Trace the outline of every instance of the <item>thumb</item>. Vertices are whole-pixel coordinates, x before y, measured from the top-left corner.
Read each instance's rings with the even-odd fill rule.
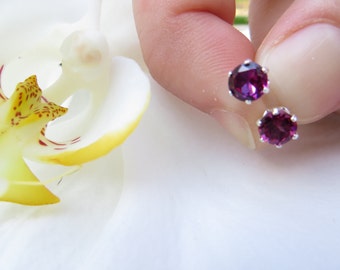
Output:
[[[316,1],[298,0],[292,4],[273,27],[258,50],[256,60],[268,69],[271,83],[271,94],[265,97],[264,102],[269,106],[283,105],[289,108],[298,118],[300,123],[310,123],[319,120],[327,115],[340,109],[340,27],[340,8],[339,1],[334,0],[326,1],[320,0]]]

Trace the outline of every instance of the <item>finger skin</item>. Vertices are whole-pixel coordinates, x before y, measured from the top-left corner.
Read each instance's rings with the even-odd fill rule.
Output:
[[[305,124],[317,121],[331,113],[340,109],[340,78],[338,70],[340,70],[340,0],[317,0],[313,1],[303,0],[296,0],[288,6],[287,10],[283,12],[277,22],[272,26],[262,42],[257,52],[256,59],[270,70],[271,92],[264,100],[268,107],[283,105],[287,107],[298,116],[300,124]],[[262,14],[269,11],[263,9]]]
[[[163,86],[182,99],[208,113],[212,108],[219,107],[224,108],[228,102],[227,95],[227,75],[229,71],[247,58],[253,58],[254,51],[250,42],[234,28],[230,25],[233,21],[235,9],[234,1],[189,0],[183,1],[143,0],[135,0],[134,7],[137,27],[145,60],[153,77]]]
[[[276,23],[279,18],[286,12],[289,7],[293,4],[294,0],[254,0],[250,1],[249,12],[249,24],[251,36],[251,39],[255,49],[257,50],[271,29]]]
[[[250,144],[254,148],[254,142],[247,143],[248,139],[257,135],[256,125],[248,125],[248,123],[255,123],[258,117],[262,113],[264,108],[262,102],[257,102],[253,107],[254,113],[243,103],[233,98],[228,95],[228,72],[247,59],[253,59],[255,53],[252,45],[248,39],[232,26],[235,12],[235,1],[219,0],[134,0],[134,11],[137,28],[145,61],[149,68],[151,75],[165,88],[183,100],[203,111],[212,115],[236,137],[245,144]]]

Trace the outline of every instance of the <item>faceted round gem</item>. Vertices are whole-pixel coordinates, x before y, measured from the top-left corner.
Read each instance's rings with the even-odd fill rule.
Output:
[[[279,147],[286,143],[292,139],[297,139],[298,137],[297,132],[297,128],[296,117],[291,115],[287,109],[283,107],[279,108],[275,108],[271,110],[267,110],[264,114],[263,118],[258,121],[258,128],[260,136],[261,141],[270,143]]]
[[[247,60],[242,64],[238,66],[230,73],[229,78],[229,84],[230,94],[239,100],[244,101],[248,103],[255,100],[259,99],[268,89],[268,83],[269,85],[268,77],[265,71],[261,66],[254,62]]]

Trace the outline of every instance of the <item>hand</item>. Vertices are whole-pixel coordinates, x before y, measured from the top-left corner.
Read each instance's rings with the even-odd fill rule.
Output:
[[[299,124],[307,124],[318,120],[333,112],[340,110],[340,0],[253,0],[250,7],[249,20],[252,43],[232,26],[235,10],[235,0],[134,0],[134,9],[137,28],[145,60],[153,77],[164,87],[183,100],[214,117],[232,134],[244,144],[254,149],[258,144],[256,120],[261,117],[265,109],[277,106],[285,106],[299,118]],[[248,58],[252,59],[269,69],[270,94],[248,106],[228,95],[228,72]]]

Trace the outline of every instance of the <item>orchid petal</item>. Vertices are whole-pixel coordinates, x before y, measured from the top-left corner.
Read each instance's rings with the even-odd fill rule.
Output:
[[[69,25],[78,21],[83,17],[88,7],[88,1],[84,0],[63,1],[59,1],[57,5],[54,0],[47,0],[43,1],[39,0],[24,1],[20,0],[15,0],[11,1],[2,1],[1,6],[0,29],[0,33],[3,38],[0,44],[0,49],[3,52],[0,56],[0,64],[6,64],[29,48],[34,47],[37,42],[39,42],[41,38],[45,36],[58,26],[62,24],[67,24]]]
[[[106,154],[113,148],[121,144],[136,127],[148,104],[150,96],[149,89],[149,80],[136,63],[123,57],[116,57],[111,60],[108,56],[108,48],[104,38],[98,32],[76,32],[66,39],[62,47],[63,58],[62,65],[62,73],[59,79],[44,92],[44,98],[62,103],[71,96],[77,97],[77,93],[82,92],[88,93],[89,99],[89,104],[84,104],[83,115],[72,117],[67,116],[47,127],[46,138],[40,138],[39,143],[34,142],[25,148],[25,157],[37,159],[42,161],[66,165],[78,165],[92,160]],[[76,102],[76,106],[81,106],[77,99],[70,106],[70,111]]]
[[[3,201],[14,202],[22,204],[31,205],[51,204],[59,202],[59,199],[44,186],[32,173],[22,158],[18,157],[16,158],[10,158],[10,153],[5,152],[6,154],[5,159],[3,154],[1,155],[0,160],[1,163],[0,168],[1,172],[0,185],[0,200]]]
[[[92,122],[92,126],[88,133],[83,136],[81,140],[60,153],[46,157],[50,160],[54,160],[58,159],[58,163],[66,165],[72,165],[86,162],[104,154],[110,149],[122,143],[130,133],[134,130],[141,118],[141,116],[145,110],[149,99],[149,82],[146,76],[142,73],[137,65],[133,61],[118,57],[113,60],[114,69],[111,76],[112,80],[105,102],[102,104],[97,116]],[[124,91],[118,91],[116,90],[124,89]],[[130,77],[133,73],[134,77]]]

